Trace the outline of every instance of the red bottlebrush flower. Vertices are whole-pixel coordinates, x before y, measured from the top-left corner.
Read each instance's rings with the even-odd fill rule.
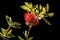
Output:
[[[24,18],[27,25],[29,25],[36,26],[39,22],[37,18],[37,16],[32,13],[27,12],[25,13],[24,14]]]

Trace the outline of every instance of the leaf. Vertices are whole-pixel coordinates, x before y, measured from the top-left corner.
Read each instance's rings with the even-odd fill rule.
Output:
[[[19,7],[21,7],[21,8],[30,12],[32,10],[30,8],[24,5]]]
[[[25,34],[23,31],[23,33],[26,39],[27,35],[27,31],[25,29]]]
[[[6,34],[11,34],[12,30],[11,30]]]
[[[46,14],[46,8],[43,7],[41,14]]]
[[[22,25],[20,23],[16,22],[13,23],[16,25]]]
[[[21,24],[17,22],[13,22],[12,25],[13,28],[20,28],[20,26]]]
[[[34,5],[32,9],[33,11],[37,9],[38,8],[38,4],[37,4],[35,5]]]
[[[16,28],[16,26],[12,25],[13,28]]]
[[[47,13],[49,10],[49,4],[47,2],[46,9]]]
[[[52,25],[51,24],[47,19],[43,18],[43,19],[48,25]]]
[[[9,40],[7,37],[6,40]]]
[[[47,12],[45,15],[44,13],[44,18],[48,17]]]
[[[39,13],[40,18],[44,18],[46,13],[46,9],[43,7],[42,11]]]
[[[29,37],[28,40],[32,40],[33,38],[34,37]]]
[[[12,34],[9,34],[8,33],[7,38],[9,38],[16,37]]]
[[[43,7],[40,5],[39,8],[41,11]]]
[[[39,13],[39,10],[36,10],[36,13]]]
[[[1,28],[2,33],[5,35],[6,35],[6,30],[3,28]]]
[[[18,36],[18,37],[20,40],[24,40],[22,37]]]
[[[27,7],[32,8],[32,3],[25,2],[25,4]]]
[[[0,37],[4,36],[3,35],[0,31]]]
[[[23,33],[25,37],[25,33],[23,31]]]
[[[39,13],[39,18],[44,18],[44,15],[41,13]]]
[[[7,38],[11,38],[13,37],[7,36]]]
[[[11,17],[10,17],[6,15],[6,18],[8,25],[11,25],[12,21]]]
[[[49,13],[47,14],[49,17],[53,17],[54,15],[54,13]]]

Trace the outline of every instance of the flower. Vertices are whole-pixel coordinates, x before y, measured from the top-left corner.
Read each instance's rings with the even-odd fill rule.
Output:
[[[26,23],[26,25],[31,26],[36,26],[39,22],[37,16],[32,12],[25,12],[24,15],[24,19]]]

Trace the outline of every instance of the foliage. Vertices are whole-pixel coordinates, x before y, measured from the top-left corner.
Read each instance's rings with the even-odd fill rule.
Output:
[[[28,14],[25,16],[25,19],[28,19],[28,20],[26,20],[26,22],[25,23],[27,24],[29,23],[28,27],[29,26],[29,29],[24,32],[23,32],[24,36],[25,36],[26,40],[32,40],[33,39],[33,37],[29,37],[29,34],[32,27],[32,25],[35,25],[36,26],[35,23],[38,23],[39,22],[39,20],[43,19],[45,21],[45,23],[47,23],[48,25],[51,25],[51,23],[46,18],[48,18],[48,17],[53,17],[54,16],[54,13],[53,12],[49,13],[49,4],[47,3],[45,7],[40,4],[38,5],[38,4],[34,5],[32,3],[24,2],[24,5],[21,5],[20,7],[25,10],[27,13],[24,14]],[[13,30],[11,29],[11,26],[12,28],[22,28],[20,27],[21,24],[17,22],[13,22],[12,18],[7,15],[5,17],[8,24],[8,28],[7,29],[1,28],[0,37],[2,37],[5,40],[6,39],[6,40],[9,40],[9,38],[13,38],[13,37],[16,37],[12,34]],[[22,37],[18,35],[19,40],[25,40]],[[28,21],[28,23],[26,23]],[[29,19],[31,19],[29,20]],[[30,25],[30,24],[32,24]],[[32,14],[33,14],[33,15]]]
[[[54,13],[48,13],[49,11],[49,4],[47,2],[46,7],[42,6],[41,3],[38,7],[38,4],[37,4],[33,6],[33,4],[31,3],[25,2],[25,5],[20,6],[21,8],[29,12],[35,12],[35,16],[36,14],[39,20],[43,19],[48,25],[51,25],[51,23],[44,18],[49,17],[53,17],[54,15]]]
[[[8,24],[9,25],[7,29],[1,28],[2,33],[1,31],[0,33],[0,37],[7,39],[5,40],[9,40],[9,38],[11,38],[15,37],[12,33],[12,29],[9,28],[11,27],[16,28],[20,28],[20,26],[21,24],[17,22],[13,22],[11,18],[12,17],[10,17],[6,15],[6,20]]]

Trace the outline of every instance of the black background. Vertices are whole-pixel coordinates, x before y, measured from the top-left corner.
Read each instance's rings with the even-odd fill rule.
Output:
[[[50,7],[49,12],[54,12],[55,16],[51,18],[46,18],[53,24],[51,26],[47,25],[43,20],[40,20],[40,22],[38,26],[36,27],[32,27],[30,34],[30,36],[33,36],[34,37],[33,40],[44,40],[49,39],[47,40],[51,39],[50,40],[54,39],[58,39],[59,37],[59,30],[58,32],[59,28],[58,29],[59,25],[59,11],[60,7],[59,9],[60,3],[59,5],[59,0],[0,0],[0,28],[3,27],[3,28],[7,28],[8,25],[5,18],[5,15],[7,15],[11,17],[12,17],[13,22],[14,21],[18,21],[17,22],[21,23],[21,29],[16,29],[12,28],[13,30],[13,32],[12,32],[16,37],[9,40],[18,40],[17,36],[19,35],[24,38],[24,35],[22,33],[23,31],[28,29],[28,26],[26,26],[24,20],[23,15],[25,11],[19,7],[25,3],[23,2],[27,2],[25,1],[30,2],[31,2],[35,5],[36,4],[42,4],[44,7],[48,2],[50,6],[48,7]],[[2,40],[1,36],[0,39]],[[1,31],[1,30],[0,29],[0,31]]]

